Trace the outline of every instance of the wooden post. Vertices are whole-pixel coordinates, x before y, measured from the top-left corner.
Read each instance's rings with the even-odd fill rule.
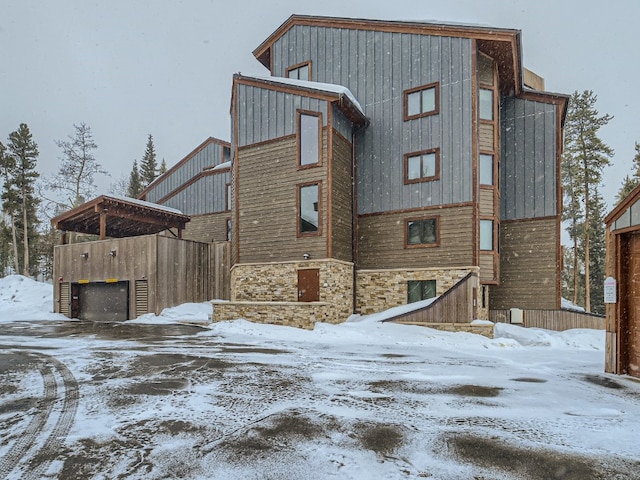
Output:
[[[62,231],[61,236],[61,245],[66,245],[67,243],[67,233],[66,231]]]
[[[103,210],[100,214],[100,240],[102,240],[106,239],[107,214],[106,210]]]

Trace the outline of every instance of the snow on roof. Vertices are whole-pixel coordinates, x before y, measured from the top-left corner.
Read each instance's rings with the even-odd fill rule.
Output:
[[[157,210],[161,210],[176,214],[183,215],[185,214],[181,210],[163,205],[145,201],[138,199],[130,197],[125,196],[113,195],[109,194],[104,196],[105,198],[109,198],[143,206],[148,208],[152,208]]]
[[[360,104],[350,90],[346,87],[340,85],[302,80],[281,77],[263,76],[252,76],[252,78],[277,83],[305,88],[347,96],[351,102],[363,116],[366,116]]]
[[[228,161],[217,165],[210,170],[212,171],[216,171],[226,169],[231,167],[231,161]]]

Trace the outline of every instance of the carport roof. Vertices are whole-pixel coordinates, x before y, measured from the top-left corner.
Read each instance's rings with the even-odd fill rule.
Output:
[[[64,231],[98,235],[102,238],[108,237],[119,238],[153,234],[173,228],[178,229],[178,236],[181,237],[181,230],[185,228],[185,224],[190,221],[190,217],[175,209],[132,198],[102,195],[52,219],[51,223],[56,229]]]

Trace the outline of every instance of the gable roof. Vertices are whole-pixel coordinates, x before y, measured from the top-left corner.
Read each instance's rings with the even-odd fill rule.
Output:
[[[609,228],[612,224],[623,216],[625,212],[631,208],[640,198],[640,185],[638,185],[621,201],[618,204],[604,219],[605,225]]]
[[[158,233],[173,228],[180,230],[184,229],[186,223],[190,221],[190,217],[175,209],[127,197],[102,195],[52,219],[51,223],[54,228],[65,231],[99,235],[101,228],[101,216],[105,214],[106,235],[115,238],[120,238]]]
[[[479,50],[493,57],[499,65],[500,83],[503,92],[517,95],[521,92],[523,85],[523,70],[521,62],[521,30],[444,23],[440,22],[397,21],[299,15],[293,14],[253,51],[254,56],[271,71],[271,48],[279,38],[295,26],[313,26],[331,28],[440,36],[467,38],[476,39]]]

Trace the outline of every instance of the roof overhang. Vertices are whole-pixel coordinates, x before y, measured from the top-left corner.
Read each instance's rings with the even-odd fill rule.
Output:
[[[131,198],[102,195],[71,210],[55,217],[50,221],[53,227],[62,231],[89,234],[119,238],[153,234],[174,228],[182,231],[191,218],[177,210]]]
[[[319,26],[329,28],[334,28],[388,32],[476,39],[479,50],[495,59],[498,63],[500,75],[500,88],[503,94],[510,95],[519,95],[523,85],[523,73],[521,59],[521,35],[520,30],[430,22],[375,20],[296,15],[292,15],[274,32],[253,51],[254,56],[271,71],[271,48],[277,40],[292,28],[299,25],[306,26]]]

